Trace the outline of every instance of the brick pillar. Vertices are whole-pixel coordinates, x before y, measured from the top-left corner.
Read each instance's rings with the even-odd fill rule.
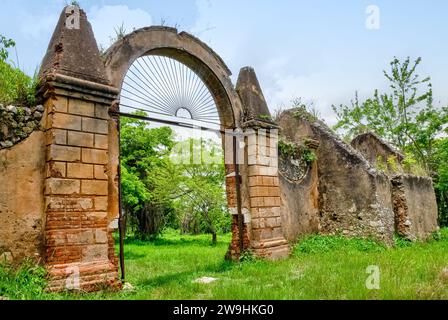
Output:
[[[84,11],[77,6],[69,6],[63,9],[44,58],[40,72],[40,86],[39,95],[45,102],[46,131],[47,135],[47,173],[44,193],[46,200],[45,210],[46,216],[45,235],[45,263],[50,275],[50,290],[56,291],[69,289],[96,290],[99,286],[116,284],[118,277],[118,264],[115,256],[113,232],[116,227],[117,210],[114,204],[116,172],[116,161],[112,160],[119,156],[113,137],[113,121],[109,117],[109,108],[118,95],[118,90],[110,86],[91,26]],[[110,155],[109,148],[114,151]]]
[[[115,217],[109,215],[109,158],[108,154],[109,142],[109,117],[108,112],[109,104],[87,99],[85,95],[81,100],[71,91],[63,95],[55,94],[45,102],[47,117],[47,177],[45,187],[47,221],[45,230],[46,262],[51,278],[50,290],[74,289],[95,290],[99,285],[116,283],[118,277],[112,232],[115,227],[111,223]]]
[[[281,203],[278,172],[278,134],[276,128],[267,126],[267,127],[246,128],[246,139],[248,164],[247,165],[248,171],[251,225],[251,248],[257,256],[273,259],[287,257],[289,253],[289,248],[288,243],[284,237],[282,227],[281,210],[280,212]]]

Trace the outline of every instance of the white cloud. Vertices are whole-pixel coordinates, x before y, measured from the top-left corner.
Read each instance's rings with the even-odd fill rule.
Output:
[[[152,25],[152,18],[149,13],[141,9],[130,9],[127,5],[105,6],[101,7],[95,6],[88,11],[88,16],[93,28],[97,42],[105,48],[108,48],[111,43],[111,37],[115,37],[115,30],[123,24],[124,27],[127,33],[131,32],[135,29]]]
[[[288,108],[294,98],[301,97],[304,102],[313,102],[323,117],[330,123],[334,123],[334,116],[330,106],[334,103],[345,102],[342,97],[353,96],[353,87],[348,91],[343,88],[341,83],[334,85],[335,73],[329,75],[321,59],[319,64],[315,61],[322,57],[320,51],[311,57],[315,60],[310,60],[310,55],[304,56],[302,45],[299,41],[291,41],[283,31],[285,23],[278,19],[273,26],[269,11],[261,10],[253,13],[253,5],[243,3],[229,15],[228,4],[219,1],[197,0],[198,18],[195,25],[190,31],[208,44],[222,57],[234,74],[232,78],[234,83],[237,78],[239,69],[247,65],[254,67],[272,113],[279,107]]]

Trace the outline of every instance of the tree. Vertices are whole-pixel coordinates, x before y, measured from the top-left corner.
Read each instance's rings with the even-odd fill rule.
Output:
[[[225,179],[225,173],[221,148],[211,141],[189,139],[181,142],[175,142],[173,131],[168,127],[150,129],[147,122],[128,118],[121,118],[121,175],[122,197],[125,219],[133,229],[135,235],[142,239],[154,239],[167,227],[180,228],[183,233],[210,233],[212,237],[212,242],[216,244],[218,231],[228,232],[230,228],[230,216],[227,209],[224,183]],[[191,161],[199,154],[199,161]],[[145,116],[142,112],[136,113]]]
[[[448,158],[442,158],[446,155],[440,150],[441,144],[439,143],[440,137],[447,133],[448,113],[448,107],[434,108],[432,87],[429,77],[422,78],[416,73],[416,69],[421,62],[421,58],[416,59],[412,64],[409,57],[402,62],[395,57],[390,64],[390,71],[384,74],[390,85],[390,92],[384,93],[375,90],[373,97],[360,103],[357,93],[351,105],[332,106],[337,116],[338,122],[334,128],[341,131],[351,139],[355,135],[368,131],[373,131],[406,154],[409,164],[414,160],[437,182],[441,176],[442,164],[448,161]],[[436,184],[436,191],[439,195],[439,207],[446,207],[446,199],[439,194],[438,184]],[[441,222],[446,217],[447,211],[440,212]]]
[[[177,215],[180,223],[181,231],[185,233],[198,233],[203,232],[212,234],[212,243],[217,244],[217,232],[229,232],[231,223],[228,211],[225,190],[225,171],[221,149],[220,147],[210,140],[201,140],[189,139],[177,145],[178,152],[173,155],[173,160],[178,166],[183,175],[178,184],[179,196],[176,202]]]
[[[128,118],[121,118],[121,148],[122,196],[125,218],[135,228],[136,235],[143,239],[153,239],[159,235],[172,211],[172,199],[168,181],[173,183],[169,174],[169,155],[175,143],[173,131],[168,127],[150,129],[147,122]],[[141,112],[137,114],[146,115]]]

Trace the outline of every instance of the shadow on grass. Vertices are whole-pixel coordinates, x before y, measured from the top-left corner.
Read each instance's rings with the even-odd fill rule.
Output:
[[[160,238],[153,240],[141,240],[137,238],[127,238],[124,243],[125,245],[144,246],[174,246],[178,247],[179,246],[183,247],[188,246],[193,246],[198,247],[196,246],[214,247],[222,245],[228,245],[228,240],[222,240],[218,241],[218,244],[214,245],[212,244],[211,239],[193,238],[184,238],[180,237],[179,239],[172,239]]]

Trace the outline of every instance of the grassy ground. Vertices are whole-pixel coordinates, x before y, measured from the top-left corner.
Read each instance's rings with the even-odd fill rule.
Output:
[[[386,248],[372,241],[334,237],[311,236],[304,239],[293,250],[292,257],[284,261],[271,262],[255,260],[248,257],[245,262],[238,264],[227,262],[223,259],[230,239],[228,235],[220,237],[217,246],[210,246],[210,236],[179,236],[173,233],[166,234],[163,238],[153,243],[134,241],[128,241],[125,246],[127,273],[127,279],[135,288],[135,292],[107,292],[92,294],[75,295],[47,294],[43,292],[42,269],[25,267],[16,274],[9,270],[0,268],[0,295],[15,299],[448,299],[448,272],[444,273],[443,269],[448,267],[448,229],[443,229],[438,239],[425,243],[410,244],[399,240],[395,248]],[[365,269],[370,265],[377,265],[380,269],[380,290],[368,290],[365,285],[368,275]],[[209,284],[198,284],[193,281],[204,276],[218,278],[216,282]]]

